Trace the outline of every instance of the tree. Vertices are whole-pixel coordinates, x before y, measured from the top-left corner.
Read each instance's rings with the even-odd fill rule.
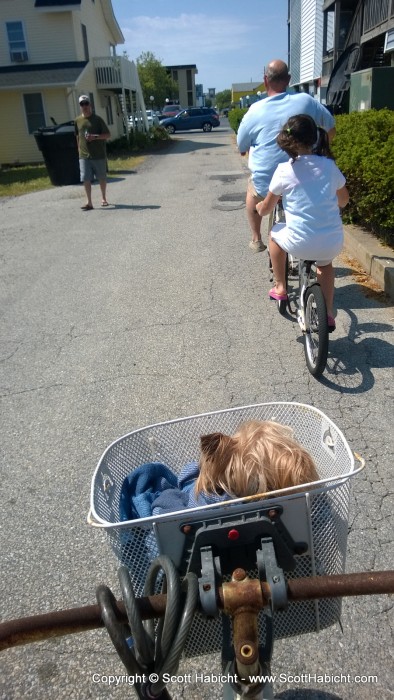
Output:
[[[159,108],[164,107],[166,98],[172,99],[178,99],[179,94],[178,85],[170,76],[160,61],[156,58],[152,52],[143,52],[137,59],[137,69],[146,107],[150,106],[151,102],[150,97],[154,96],[154,107]]]
[[[216,94],[216,103],[218,110],[222,110],[231,106],[231,89],[227,89],[223,91]]]

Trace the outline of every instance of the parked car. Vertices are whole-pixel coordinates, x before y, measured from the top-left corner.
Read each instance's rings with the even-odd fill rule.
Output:
[[[159,125],[159,119],[155,112],[152,110],[146,110],[146,113],[149,127],[151,127],[155,125]],[[133,116],[129,117],[129,128],[133,128],[135,123],[136,124],[140,123],[138,122],[143,122],[142,116],[138,116],[134,117],[134,124],[133,123]]]
[[[166,105],[162,110],[160,115],[159,116],[159,120],[162,121],[163,119],[175,116],[184,109],[181,106],[177,105]]]
[[[195,107],[183,110],[176,116],[171,118],[167,118],[161,121],[161,126],[165,127],[169,133],[174,133],[175,131],[179,131],[195,129],[201,129],[206,132],[210,132],[215,127],[220,126],[220,121],[218,113],[212,108],[193,108]]]

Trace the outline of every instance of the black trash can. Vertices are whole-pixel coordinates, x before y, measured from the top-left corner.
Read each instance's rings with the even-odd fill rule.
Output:
[[[47,170],[52,184],[56,186],[78,184],[80,180],[79,159],[74,127],[74,121],[50,127],[42,127],[33,133],[38,147],[42,153]]]

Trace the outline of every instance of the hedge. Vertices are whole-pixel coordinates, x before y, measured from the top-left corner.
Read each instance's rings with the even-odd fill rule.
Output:
[[[365,226],[389,244],[394,246],[394,112],[387,109],[381,110],[370,110],[363,112],[354,112],[336,117],[336,134],[332,148],[338,167],[346,176],[350,197],[349,203],[344,211],[344,221]]]
[[[394,247],[394,112],[387,109],[381,110],[369,110],[336,116],[336,136],[331,147],[337,164],[346,177],[351,201],[344,210],[343,217],[344,222],[364,226],[388,244]],[[247,110],[237,108],[229,111],[229,121],[232,128],[237,133],[240,122]]]
[[[229,123],[234,132],[237,133],[239,125],[244,115],[247,111],[247,108],[242,109],[240,108],[234,108],[229,111],[228,116]]]

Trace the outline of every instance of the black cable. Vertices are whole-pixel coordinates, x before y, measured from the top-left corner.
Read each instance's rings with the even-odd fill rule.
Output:
[[[147,678],[146,682],[133,684],[139,699],[168,700],[170,697],[162,679],[164,673],[172,674],[177,670],[186,639],[192,624],[198,601],[199,590],[197,576],[192,573],[187,574],[182,584],[175,566],[170,558],[163,555],[154,560],[149,567],[144,588],[144,595],[148,596],[153,595],[160,575],[164,573],[162,586],[163,592],[167,592],[167,601],[164,618],[159,620],[156,627],[153,620],[142,621],[136,602],[135,596],[129,573],[126,567],[120,567],[118,575],[129,625],[120,622],[117,615],[115,598],[107,586],[98,586],[96,596],[101,609],[102,618],[117,652],[130,675]],[[160,678],[153,684],[148,678],[153,671]],[[128,642],[131,634],[133,643],[131,649]]]

